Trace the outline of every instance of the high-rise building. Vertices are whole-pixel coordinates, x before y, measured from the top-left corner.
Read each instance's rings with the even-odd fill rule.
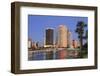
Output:
[[[32,41],[29,37],[28,42],[28,49],[31,49],[32,47]]]
[[[67,40],[68,44],[67,47],[72,48],[72,33],[69,31],[67,31],[68,37],[67,35]]]
[[[57,47],[63,48],[61,47],[67,47],[68,43],[67,37],[68,35],[67,31],[68,31],[67,27],[64,25],[60,25],[58,28],[57,43]]]
[[[45,43],[44,41],[44,47],[53,47],[54,45],[54,29],[53,28],[49,28],[45,30],[45,41],[44,39]]]

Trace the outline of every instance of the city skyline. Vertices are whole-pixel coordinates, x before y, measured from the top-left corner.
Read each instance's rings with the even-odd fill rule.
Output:
[[[88,24],[88,18],[86,17],[79,17],[65,16],[50,16],[36,15],[29,15],[28,18],[28,38],[31,38],[33,41],[37,41],[43,43],[44,41],[44,33],[46,28],[54,28],[56,30],[57,29],[59,25],[64,25],[69,29],[72,34],[73,39],[78,40],[77,35],[75,32],[76,25],[78,21],[82,21],[86,24]]]

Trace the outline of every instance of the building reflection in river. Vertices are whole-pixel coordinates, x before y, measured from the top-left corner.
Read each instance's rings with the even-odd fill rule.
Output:
[[[50,49],[52,50],[48,49],[50,50],[39,50],[33,51],[29,51],[29,55],[28,60],[46,60],[59,59],[71,59],[75,58],[73,59],[78,58],[79,54],[78,50],[76,51],[77,50],[72,51],[74,50],[68,50],[64,49],[60,50]]]

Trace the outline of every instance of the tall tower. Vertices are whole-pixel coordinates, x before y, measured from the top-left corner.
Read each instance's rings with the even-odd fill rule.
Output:
[[[68,47],[71,48],[72,48],[72,33],[69,31],[67,31],[68,37],[67,35],[68,39],[67,37]]]
[[[68,30],[65,25],[61,25],[58,27],[58,31],[57,42],[57,47],[63,48],[61,47],[67,47],[68,42],[67,39],[67,35],[68,37],[67,32]]]
[[[53,28],[49,28],[45,30],[45,40],[44,47],[53,47],[54,43],[54,32]]]

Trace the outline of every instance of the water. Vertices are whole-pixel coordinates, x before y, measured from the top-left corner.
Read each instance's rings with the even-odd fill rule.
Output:
[[[67,51],[69,50],[48,50],[50,51],[44,50],[37,50],[35,51],[30,51],[28,52],[29,56],[28,54],[28,60],[47,60],[60,59],[66,59],[77,58],[78,54],[78,51],[72,50]]]

